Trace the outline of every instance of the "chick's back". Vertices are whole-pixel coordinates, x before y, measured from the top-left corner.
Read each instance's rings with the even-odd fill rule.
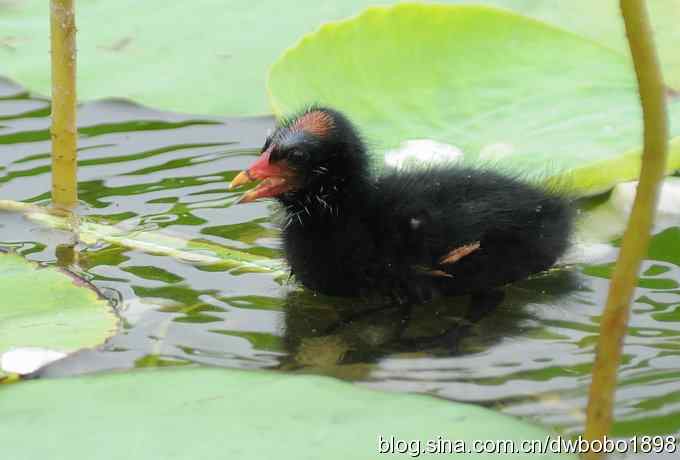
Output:
[[[542,188],[515,177],[485,169],[440,166],[410,170],[388,171],[377,179],[376,219],[382,220],[383,235],[393,232],[383,243],[383,253],[399,253],[400,264],[428,266],[448,274],[442,281],[451,295],[508,283],[549,268],[567,248],[573,225],[574,211],[570,198],[556,191]],[[438,263],[446,254],[457,248],[479,242],[479,249],[449,265]]]

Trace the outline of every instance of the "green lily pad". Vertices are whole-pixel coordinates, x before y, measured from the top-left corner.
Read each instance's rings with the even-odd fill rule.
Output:
[[[119,321],[108,302],[100,297],[92,287],[59,269],[51,267],[39,268],[37,264],[29,262],[17,255],[0,253],[0,341],[0,355],[14,348],[40,348],[63,352],[69,352],[82,348],[102,344],[115,330]]]
[[[338,19],[355,14],[368,4],[387,4],[389,0],[306,1],[286,6],[275,0],[248,2],[241,0],[196,0],[190,3],[145,0],[89,1],[76,3],[78,34],[78,95],[81,101],[107,97],[123,97],[151,106],[168,110],[206,114],[255,115],[271,113],[265,91],[266,69],[281,52],[303,34],[325,21]],[[49,28],[49,2],[42,0],[24,0],[15,2],[0,2],[0,75],[13,78],[31,90],[50,95]]]
[[[288,114],[312,103],[332,105],[346,112],[363,130],[364,135],[379,153],[409,139],[430,139],[460,148],[468,161],[480,161],[504,168],[533,173],[543,178],[560,178],[566,185],[585,194],[601,191],[620,181],[631,180],[638,175],[642,123],[634,73],[625,57],[593,42],[533,20],[506,11],[487,7],[407,4],[370,8],[357,18],[326,24],[291,48],[273,65],[267,85],[276,115]],[[680,98],[670,103],[674,135],[680,134]],[[672,142],[669,169],[680,168],[680,137]]]
[[[151,460],[172,458],[295,459],[379,459],[379,439],[420,440],[423,450],[428,439],[468,440],[470,448],[472,440],[503,439],[522,440],[544,440],[548,434],[542,429],[480,407],[440,400],[426,396],[377,392],[325,377],[288,375],[279,373],[200,368],[166,369],[127,373],[103,374],[78,378],[30,381],[8,386],[0,391],[0,405],[3,409],[3,422],[0,426],[0,441],[4,458],[41,459],[68,454],[69,458],[107,459],[122,458]],[[497,458],[498,454],[484,454],[473,458]],[[503,457],[525,459],[526,453]],[[540,458],[558,458],[554,453]]]
[[[170,110],[209,114],[256,115],[270,112],[264,88],[267,68],[287,46],[325,21],[336,20],[358,13],[365,6],[397,3],[390,0],[343,0],[327,1],[299,0],[294,8],[283,8],[276,0],[264,0],[247,5],[239,0],[198,0],[192,3],[189,15],[185,4],[151,0],[119,0],[113,1],[82,1],[77,3],[79,68],[78,83],[79,97],[84,100],[106,97],[126,97],[145,104]],[[8,0],[0,3],[0,75],[11,77],[35,91],[50,95],[48,6],[45,0]],[[594,39],[623,53],[627,52],[617,0],[574,0],[567,2],[542,2],[534,0],[474,0],[512,9]],[[666,79],[676,89],[680,88],[680,55],[677,51],[680,29],[676,25],[680,16],[680,0],[648,1]],[[111,18],[121,18],[115,27],[110,27]],[[448,0],[453,4],[469,0]]]
[[[475,3],[488,4],[507,8],[520,13],[555,25],[596,41],[626,55],[629,53],[624,31],[623,21],[620,14],[619,0],[596,0],[543,1],[529,0],[475,0]],[[680,0],[657,0],[646,2],[654,32],[655,41],[666,82],[675,89],[680,89],[680,54],[677,47],[680,40],[680,29],[677,25],[680,20]],[[451,3],[470,3],[470,0],[452,0]]]

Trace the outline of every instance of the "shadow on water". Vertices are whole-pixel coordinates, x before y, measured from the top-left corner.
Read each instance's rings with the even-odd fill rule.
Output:
[[[16,214],[0,213],[0,248],[15,251],[34,261],[65,265],[97,287],[113,304],[124,322],[120,330],[100,348],[82,351],[43,370],[43,378],[137,367],[199,364],[250,369],[258,368],[329,375],[386,390],[424,393],[490,406],[574,433],[581,429],[600,312],[604,301],[611,264],[555,270],[509,287],[501,306],[470,321],[467,298],[451,298],[416,308],[408,319],[397,308],[356,315],[376,306],[368,301],[317,296],[271,274],[242,272],[198,265],[107,243],[78,244],[78,258],[68,258],[73,236],[65,232],[41,227]],[[230,180],[251,161],[274,122],[270,117],[240,119],[196,116],[161,112],[116,99],[83,104],[79,110],[79,167],[81,215],[134,230],[152,230],[275,258],[281,257],[277,228],[271,223],[272,204],[262,202],[231,206],[239,195],[226,190]],[[657,235],[644,269],[632,315],[617,397],[617,435],[670,433],[680,431],[680,228],[672,227]],[[12,82],[0,80],[0,198],[45,203],[49,200],[49,101],[30,95]]]
[[[579,288],[578,278],[571,271],[555,270],[550,273],[505,290],[506,298],[499,303],[494,302],[485,309],[467,296],[445,298],[406,310],[394,305],[382,305],[356,299],[325,298],[303,290],[289,294],[286,299],[284,341],[287,356],[281,368],[288,370],[310,367],[325,373],[336,370],[336,366],[360,363],[376,363],[382,358],[397,354],[417,353],[434,357],[454,357],[477,353],[496,344],[504,339],[523,334],[525,321],[532,319],[523,308],[530,303],[554,301]],[[544,284],[549,276],[550,294],[536,288],[539,282]]]

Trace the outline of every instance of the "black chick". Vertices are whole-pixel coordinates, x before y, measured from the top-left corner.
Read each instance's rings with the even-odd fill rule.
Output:
[[[262,184],[243,195],[241,202],[274,196],[282,205],[285,213],[282,225],[285,256],[297,280],[310,289],[329,295],[348,296],[378,295],[404,304],[419,303],[442,295],[481,294],[551,267],[567,247],[574,215],[570,199],[490,170],[449,165],[402,171],[390,171],[377,177],[371,175],[366,148],[355,128],[343,114],[330,108],[314,107],[280,124],[264,145],[260,158],[231,182],[232,188],[253,180],[263,180]]]

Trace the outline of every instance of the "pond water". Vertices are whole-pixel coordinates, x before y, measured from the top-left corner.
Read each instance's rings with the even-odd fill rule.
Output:
[[[78,245],[79,257],[69,268],[93,283],[113,304],[123,320],[120,330],[99,349],[82,351],[43,370],[42,377],[73,375],[111,369],[193,364],[330,375],[382,390],[423,393],[487,406],[573,434],[581,431],[600,312],[605,298],[613,255],[604,264],[563,267],[508,288],[505,302],[497,309],[474,323],[465,320],[467,298],[456,298],[418,308],[406,325],[397,311],[388,309],[359,317],[352,313],[368,306],[360,301],[322,297],[302,289],[286,277],[206,266],[110,244]],[[233,206],[240,194],[227,191],[229,181],[252,160],[274,120],[268,117],[242,119],[193,116],[162,112],[117,99],[83,104],[79,111],[80,140],[79,165],[81,214],[99,222],[155,231],[275,258],[281,258],[277,228],[272,222],[273,203],[261,202]],[[680,433],[680,225],[657,233],[636,295],[617,397],[615,435]],[[0,79],[0,198],[48,204],[50,183],[49,101],[28,94],[17,85]],[[38,226],[17,214],[0,213],[0,246],[46,264],[65,264],[64,251],[71,243],[71,234]]]

